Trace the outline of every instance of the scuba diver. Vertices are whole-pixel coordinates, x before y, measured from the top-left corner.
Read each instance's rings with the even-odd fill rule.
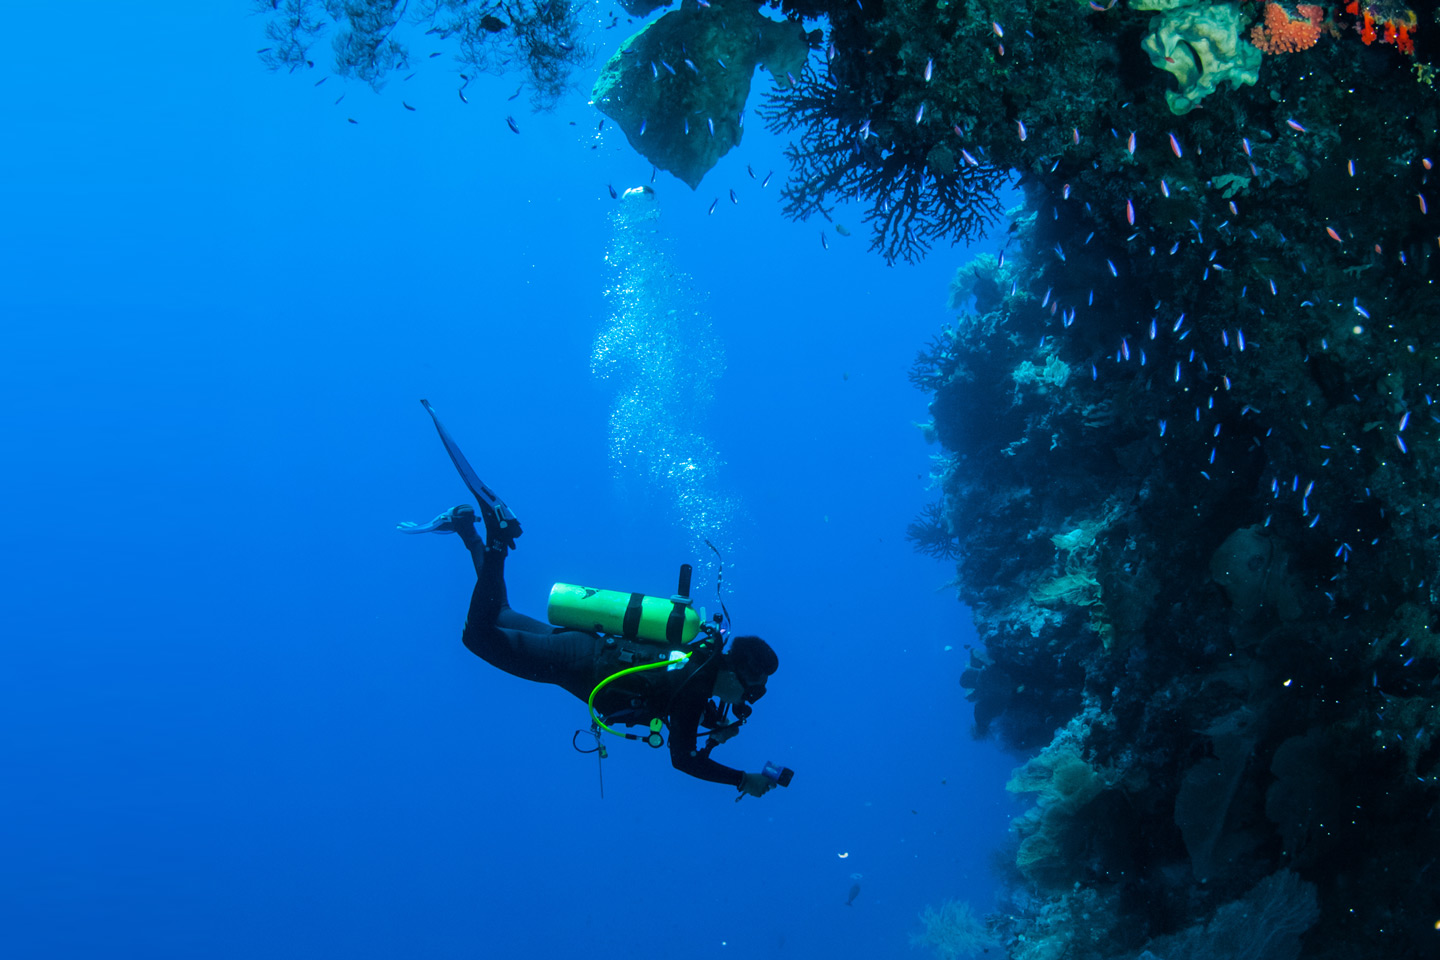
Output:
[[[659,748],[664,742],[661,728],[668,728],[671,763],[676,769],[702,780],[734,786],[744,796],[760,797],[776,786],[788,786],[794,771],[767,763],[761,772],[744,772],[713,761],[710,751],[739,733],[779,663],[774,650],[758,636],[737,636],[725,650],[721,615],[705,624],[688,597],[690,566],[681,567],[679,594],[666,598],[555,584],[546,613],[555,626],[518,613],[509,606],[504,577],[505,559],[523,530],[516,516],[476,475],[427,402],[423,401],[455,466],[476,499],[485,537],[478,532],[476,510],[467,503],[452,508],[426,524],[400,523],[403,533],[455,533],[470,552],[477,578],[462,636],[465,646],[478,657],[516,677],[560,686],[588,704],[596,746],[594,752],[607,756],[599,737],[602,730]],[[611,725],[648,726],[648,734],[638,735],[617,730]]]

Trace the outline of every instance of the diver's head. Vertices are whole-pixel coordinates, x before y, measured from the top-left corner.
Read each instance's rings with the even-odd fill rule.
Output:
[[[729,649],[723,656],[720,671],[715,681],[714,695],[727,704],[737,707],[756,702],[765,695],[767,679],[778,669],[778,658],[773,649],[762,639],[756,636],[739,636],[732,641]]]

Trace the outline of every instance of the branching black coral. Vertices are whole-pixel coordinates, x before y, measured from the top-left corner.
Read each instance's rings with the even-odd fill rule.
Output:
[[[905,535],[916,551],[939,560],[954,560],[959,558],[959,541],[951,531],[942,502],[928,504],[908,527]]]
[[[893,264],[898,258],[913,263],[925,257],[935,240],[947,240],[952,244],[978,237],[997,220],[1002,209],[997,195],[1008,179],[1003,171],[987,163],[962,162],[956,151],[928,127],[916,122],[913,132],[893,123],[861,118],[845,89],[808,67],[790,88],[777,91],[759,112],[774,131],[800,135],[785,151],[793,172],[783,191],[786,216],[798,221],[817,213],[830,217],[826,204],[842,199],[867,199],[872,205],[863,219],[872,226],[871,248]]]
[[[420,34],[441,41],[454,40],[458,47],[455,60],[474,71],[501,74],[515,66],[525,71],[531,88],[531,104],[538,110],[552,109],[570,85],[571,73],[593,61],[593,51],[583,41],[588,29],[583,22],[584,3],[567,0],[253,0],[256,11],[268,17],[264,32],[271,44],[258,52],[268,69],[294,71],[315,66],[309,48],[333,24],[334,73],[344,77],[352,77],[380,90],[391,71],[411,67],[406,35]]]
[[[915,360],[908,374],[909,382],[922,391],[932,393],[947,381],[956,367],[957,359],[954,347],[954,336],[949,332],[934,335],[924,349],[918,352]]]
[[[259,49],[258,54],[262,63],[272,71],[284,70],[291,72],[315,65],[309,58],[309,48],[325,28],[325,21],[315,14],[315,0],[255,0],[256,11],[269,16],[263,32],[272,45]]]

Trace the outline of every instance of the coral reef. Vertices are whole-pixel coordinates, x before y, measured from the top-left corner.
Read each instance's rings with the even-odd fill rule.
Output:
[[[1035,158],[1060,148],[1075,127],[1092,123],[1094,103],[1120,90],[1111,48],[1101,41],[1083,3],[1009,7],[1003,24],[978,10],[951,3],[833,4],[826,5],[831,30],[822,63],[799,76],[797,86],[779,94],[760,111],[775,130],[795,137],[789,152],[793,172],[785,187],[786,212],[791,218],[830,217],[840,201],[864,202],[872,249],[890,261],[922,259],[937,243],[952,243],[978,236],[1001,213],[996,199],[1011,170],[1027,171]],[[1050,82],[1060,72],[1087,76],[1090,89],[1084,98],[1066,94]]]
[[[332,31],[333,69],[337,75],[362,81],[378,91],[393,71],[411,68],[410,43],[420,30],[429,43],[453,41],[457,48],[454,60],[465,69],[499,74],[519,63],[529,84],[531,105],[538,110],[552,110],[571,85],[572,72],[591,63],[593,53],[585,42],[585,3],[566,0],[424,0],[413,5],[392,0],[252,0],[255,11],[266,17],[265,35],[270,44],[257,52],[269,70],[293,72],[316,67],[309,50],[326,31]]]
[[[965,960],[987,951],[997,943],[973,912],[967,902],[948,900],[938,908],[926,907],[920,916],[924,929],[911,935],[911,945],[930,947],[940,960]]]

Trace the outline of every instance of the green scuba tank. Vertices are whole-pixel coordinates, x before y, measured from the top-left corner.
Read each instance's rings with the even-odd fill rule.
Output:
[[[700,615],[685,595],[670,598],[598,589],[557,582],[550,592],[546,618],[556,626],[666,644],[689,644],[700,631]]]

